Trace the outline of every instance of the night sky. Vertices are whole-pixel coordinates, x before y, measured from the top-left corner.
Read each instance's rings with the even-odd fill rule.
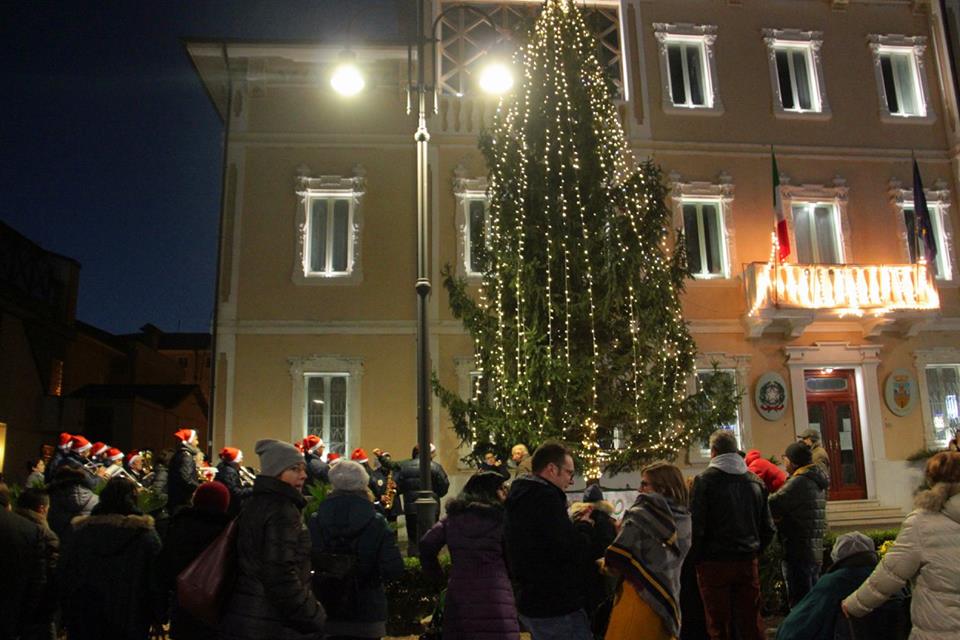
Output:
[[[351,21],[351,39],[396,37],[399,12],[409,4],[406,0],[112,0],[61,2],[46,0],[0,0],[0,67],[6,73],[0,118],[0,219],[44,248],[77,259],[82,265],[77,318],[114,333],[132,332],[148,321],[167,331],[205,331],[211,328],[220,199],[222,126],[183,48],[182,39],[231,39],[344,41]]]

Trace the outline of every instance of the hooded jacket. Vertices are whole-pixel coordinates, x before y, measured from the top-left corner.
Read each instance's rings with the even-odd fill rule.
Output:
[[[455,499],[447,502],[447,515],[424,535],[419,546],[421,562],[425,572],[436,577],[442,575],[437,557],[443,546],[447,546],[452,557],[443,620],[443,640],[503,640],[520,638],[515,601],[503,554],[504,508],[500,505]]]
[[[324,633],[331,636],[379,637],[386,635],[387,603],[383,582],[393,580],[403,575],[404,565],[396,540],[396,535],[389,527],[385,518],[379,514],[365,492],[343,492],[334,490],[320,505],[316,513],[309,518],[308,526],[314,552],[335,551],[329,545],[336,539],[348,540],[358,557],[359,591],[356,612],[348,618],[335,611],[329,611]]]
[[[50,508],[48,514],[48,525],[64,544],[69,537],[71,521],[78,516],[89,516],[99,502],[99,497],[88,488],[85,482],[82,471],[77,470],[72,472],[60,472],[49,486],[48,491],[50,498]]]
[[[826,490],[830,484],[820,465],[814,463],[797,469],[787,480],[783,487],[769,498],[769,507],[778,528],[778,535],[783,546],[785,559],[790,562],[821,563],[823,553],[823,538],[827,528],[826,515]]]
[[[162,547],[151,516],[143,515],[103,514],[77,517],[73,522],[73,533],[61,553],[58,581],[62,607],[62,617],[70,638],[91,639],[108,637],[126,640],[146,640],[152,622],[161,618],[164,607],[164,597],[155,582],[156,558]]]
[[[754,558],[766,548],[772,540],[775,531],[767,502],[767,492],[761,480],[747,469],[745,461],[736,453],[715,455],[707,469],[695,478],[691,498],[693,545],[691,553],[696,561],[713,560],[744,560]]]
[[[938,483],[932,489],[919,493],[914,505],[919,507],[907,516],[893,545],[870,576],[844,603],[851,616],[862,617],[877,608],[901,589],[909,581],[914,581],[910,611],[913,628],[910,635],[910,640],[942,640],[960,637],[960,572],[957,567],[960,556],[960,483]]]
[[[220,625],[221,638],[235,640],[316,640],[322,630],[326,615],[311,591],[310,535],[301,519],[301,512],[307,501],[298,490],[274,477],[256,476],[253,493],[242,509],[237,526],[237,576],[233,591],[227,602]]]
[[[512,484],[506,503],[505,536],[508,564],[516,586],[518,612],[529,617],[554,617],[566,615],[584,607],[584,585],[587,567],[591,562],[589,556],[591,524],[573,523],[567,515],[566,494],[560,489],[537,475],[527,475],[516,479]]]
[[[746,454],[745,461],[749,470],[755,474],[763,481],[768,493],[772,494],[780,489],[788,478],[786,472],[770,461],[762,457],[761,452],[757,449],[751,449]]]

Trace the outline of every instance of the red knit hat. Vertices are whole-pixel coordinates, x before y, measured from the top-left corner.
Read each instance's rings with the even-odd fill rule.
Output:
[[[110,446],[105,443],[101,442],[95,442],[92,446],[91,452],[91,456],[99,456],[107,452]]]
[[[363,464],[368,462],[368,457],[366,452],[361,448],[357,448],[351,453],[350,459],[359,463]]]
[[[82,435],[74,435],[71,439],[71,449],[76,452],[80,452],[88,450],[92,447],[91,443]]]
[[[126,464],[128,467],[138,460],[143,458],[138,450],[133,450],[127,454],[126,459]]]
[[[175,437],[183,442],[188,442],[192,441],[197,434],[195,430],[188,428],[184,428],[179,430],[174,433],[174,437]]]
[[[240,463],[243,459],[243,455],[241,450],[233,447],[225,447],[219,452],[219,457],[226,462],[233,462]]]
[[[318,435],[310,434],[303,441],[303,448],[305,453],[314,453],[319,448],[325,446],[322,440]]]
[[[122,460],[124,456],[123,452],[116,448],[111,447],[107,450],[106,455],[106,459],[110,461],[115,461]]]
[[[193,506],[200,510],[219,513],[226,513],[230,502],[230,494],[228,488],[223,483],[214,481],[202,483],[196,490],[193,497]]]
[[[72,440],[73,436],[68,433],[64,432],[59,435],[58,446],[61,450],[66,451],[70,449],[72,445]]]

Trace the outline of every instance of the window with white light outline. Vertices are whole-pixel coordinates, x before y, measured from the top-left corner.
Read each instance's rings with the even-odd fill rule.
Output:
[[[916,53],[912,47],[880,47],[878,51],[883,93],[889,115],[907,118],[912,117],[922,117],[926,115],[926,105],[919,79]]]
[[[796,245],[796,261],[801,264],[841,264],[845,261],[838,208],[834,202],[807,202],[794,200],[791,205]]]
[[[935,277],[940,280],[953,280],[951,261],[949,255],[949,248],[945,240],[944,218],[945,208],[939,204],[928,202],[928,206],[937,254],[931,266]],[[916,218],[914,203],[908,201],[903,203],[902,209],[905,228],[907,245],[910,261],[915,264],[925,253],[924,240],[917,235]]]
[[[325,373],[321,374],[305,374],[304,379],[305,386],[304,435],[316,435],[322,438],[326,445],[326,452],[343,455],[347,452],[349,427],[349,392],[350,376],[344,373]]]
[[[960,427],[960,369],[960,364],[938,364],[925,366],[925,371],[928,405],[932,422],[934,440],[944,446],[952,439]]]
[[[348,275],[352,269],[354,257],[353,221],[354,207],[352,196],[336,194],[318,194],[309,196],[305,229],[304,254],[304,275],[309,276],[321,276],[332,277]]]
[[[727,241],[721,202],[719,198],[710,199],[704,198],[684,198],[681,202],[688,267],[695,278],[702,279],[729,278],[729,259],[727,255]]]
[[[733,369],[720,368],[715,370],[711,368],[696,371],[696,387],[697,391],[701,390],[704,382],[708,380],[714,375],[728,376],[736,386],[737,378],[737,371]],[[729,423],[721,425],[717,428],[731,431],[736,437],[738,448],[743,448],[740,407],[738,403],[735,419]],[[708,439],[700,443],[700,450],[699,452],[702,457],[708,458],[710,453]]]
[[[669,76],[670,96],[673,106],[688,108],[710,108],[714,105],[710,79],[710,70],[707,62],[705,43],[703,37],[677,36],[666,36],[667,62]]]
[[[464,221],[461,241],[463,245],[463,265],[465,273],[471,277],[478,277],[482,275],[485,269],[485,253],[489,231],[487,226],[489,207],[489,198],[483,192],[466,192],[463,197],[461,206],[464,206]]]
[[[773,46],[774,50],[780,102],[784,111],[799,113],[817,113],[821,111],[821,99],[816,76],[817,70],[813,63],[811,48],[810,44],[790,42],[775,42]]]

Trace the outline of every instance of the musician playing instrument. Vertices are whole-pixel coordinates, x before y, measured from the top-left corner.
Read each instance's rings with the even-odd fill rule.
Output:
[[[219,453],[220,461],[217,466],[217,472],[216,480],[226,486],[229,491],[231,499],[228,514],[233,515],[239,512],[243,502],[252,494],[254,474],[248,471],[242,466],[243,458],[243,452],[239,449],[231,447],[224,447]]]
[[[194,492],[201,483],[198,472],[197,455],[201,453],[198,448],[199,440],[197,433],[194,429],[185,428],[177,431],[174,435],[180,443],[170,463],[167,489],[168,493],[167,508],[172,515],[184,507],[189,505]]]
[[[394,475],[396,465],[392,461],[391,454],[380,449],[373,449],[374,461],[371,465],[372,469],[370,472],[371,482],[382,486],[379,492],[374,491],[383,510],[385,517],[391,522],[395,522],[400,514],[400,501],[397,495],[397,485]]]
[[[325,444],[319,436],[311,434],[304,439],[302,444],[304,456],[306,464],[307,479],[303,490],[305,494],[308,493],[308,486],[318,481],[324,483],[329,483],[328,474],[329,467],[322,457],[324,452]]]
[[[132,478],[143,484],[145,475],[143,467],[144,461],[143,457],[139,451],[135,449],[128,453],[124,461],[125,468]]]

